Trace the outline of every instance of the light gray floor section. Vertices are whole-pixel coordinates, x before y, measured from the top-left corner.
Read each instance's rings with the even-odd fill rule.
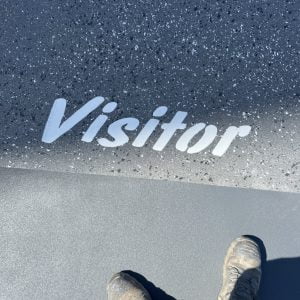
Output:
[[[300,226],[300,203],[299,194],[233,189],[172,182],[87,175],[81,175],[13,169],[0,169],[0,179],[1,205],[0,209],[1,231],[0,256],[0,299],[106,299],[105,289],[107,281],[113,273],[123,269],[132,270],[141,274],[176,299],[216,299],[221,282],[221,268],[226,248],[232,239],[242,234],[253,234],[262,239],[266,246],[269,261],[283,257],[297,257],[300,253],[300,238],[298,230]],[[270,296],[271,290],[266,286],[264,293]],[[292,273],[282,274],[291,278]]]

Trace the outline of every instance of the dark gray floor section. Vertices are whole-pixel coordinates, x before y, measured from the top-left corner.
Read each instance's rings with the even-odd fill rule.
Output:
[[[133,177],[172,180],[224,186],[251,188],[291,192],[300,192],[300,79],[299,56],[300,43],[299,0],[257,0],[223,1],[197,0],[185,1],[163,0],[157,1],[115,0],[90,1],[67,0],[0,0],[0,7],[0,54],[0,166],[5,167],[106,175],[123,175]],[[179,129],[161,153],[152,149],[163,130],[159,125],[144,147],[134,147],[132,143],[158,106],[168,106],[167,114],[160,118],[161,124],[170,122],[177,111],[188,112],[185,122],[189,128],[196,123],[215,125],[218,129],[218,136],[211,145],[199,153],[189,154],[176,149],[176,143],[184,131]],[[81,141],[82,135],[102,111],[103,105],[95,110],[71,130],[51,144],[42,142],[43,131],[55,99],[64,97],[67,101],[66,119],[95,96],[104,96],[107,102],[114,101],[119,105],[91,143]],[[141,121],[136,131],[128,131],[129,142],[117,148],[105,148],[98,144],[97,138],[111,138],[106,127],[119,119],[133,116]],[[228,126],[250,125],[252,129],[248,136],[236,139],[222,157],[213,156],[212,151]],[[201,131],[191,143],[191,146],[203,136]]]
[[[177,299],[215,299],[221,283],[221,270],[224,253],[231,240],[240,234],[254,234],[263,240],[267,249],[268,261],[263,282],[263,299],[299,299],[299,289],[298,278],[300,247],[300,238],[298,230],[300,226],[300,203],[299,194],[246,190],[161,181],[87,175],[81,175],[2,168],[0,172],[0,189],[1,195],[0,218],[1,223],[0,264],[0,299],[105,299],[105,290],[106,282],[114,272],[126,269],[140,273],[167,293]]]

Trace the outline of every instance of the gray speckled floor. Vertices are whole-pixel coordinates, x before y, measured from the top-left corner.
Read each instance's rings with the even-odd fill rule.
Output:
[[[300,154],[299,118],[300,114],[299,95],[299,0],[245,1],[84,1],[34,0],[30,1],[2,0],[0,4],[1,17],[0,54],[0,166],[10,167],[125,176],[195,182],[208,184],[300,192],[299,160]],[[156,106],[165,105],[170,108],[163,121],[168,122],[177,110],[188,111],[187,126],[199,122],[216,125],[218,129],[218,139],[229,125],[249,125],[253,128],[249,136],[236,140],[222,158],[211,155],[212,146],[197,154],[189,154],[175,150],[175,143],[180,134],[173,138],[161,153],[151,148],[161,132],[159,128],[144,148],[135,148],[130,144],[137,132],[130,132],[130,143],[115,149],[105,149],[96,142],[86,143],[81,141],[82,134],[100,111],[94,112],[69,132],[50,145],[40,141],[53,101],[61,96],[68,100],[67,117],[95,96],[103,96],[118,103],[118,109],[112,114],[108,123],[123,117],[133,116],[139,118],[142,124],[148,120]],[[107,137],[105,126],[96,137]]]
[[[0,237],[0,298],[9,300],[80,299],[105,299],[105,286],[112,273],[120,270],[127,269],[140,273],[167,293],[177,299],[215,299],[221,282],[221,270],[224,253],[231,240],[242,233],[255,235],[263,240],[267,249],[268,262],[265,269],[262,288],[262,300],[286,300],[299,299],[300,239],[298,229],[300,225],[299,213],[300,207],[299,194],[216,187],[183,183],[115,177],[68,174],[49,172],[0,168],[0,218],[1,222]]]

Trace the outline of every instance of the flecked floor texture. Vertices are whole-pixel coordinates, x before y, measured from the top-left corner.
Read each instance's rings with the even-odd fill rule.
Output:
[[[114,1],[36,0],[30,1],[2,0],[0,4],[0,54],[0,166],[10,167],[137,177],[191,182],[225,186],[233,186],[292,192],[300,192],[300,177],[299,164],[300,150],[299,57],[300,26],[299,19],[299,0],[285,1],[278,0],[262,1]],[[218,126],[218,139],[229,126],[250,125],[252,129],[250,135],[236,140],[222,158],[211,154],[216,142],[202,152],[193,155],[175,150],[175,144],[182,132],[179,130],[162,152],[153,151],[152,146],[162,132],[159,127],[143,148],[137,148],[131,145],[137,132],[129,132],[129,142],[122,147],[110,149],[99,146],[96,139],[90,143],[81,142],[82,134],[102,110],[97,110],[52,144],[45,144],[41,140],[46,121],[55,99],[63,97],[68,100],[66,118],[95,96],[104,96],[109,101],[117,101],[118,109],[111,115],[107,124],[124,117],[137,117],[143,126],[151,116],[155,108],[164,104],[170,109],[161,122],[168,122],[178,110],[189,112],[186,119],[187,127],[199,122]],[[105,125],[96,137],[109,137]]]

